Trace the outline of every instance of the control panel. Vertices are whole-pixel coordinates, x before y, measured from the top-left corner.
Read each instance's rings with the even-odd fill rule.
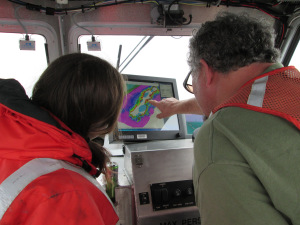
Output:
[[[193,184],[192,180],[185,180],[183,181],[175,181],[171,182],[155,183],[150,185],[153,208],[154,212],[155,211],[174,208],[186,207],[191,206],[195,206],[195,201]]]

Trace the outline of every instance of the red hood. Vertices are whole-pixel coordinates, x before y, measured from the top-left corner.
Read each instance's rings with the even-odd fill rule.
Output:
[[[91,161],[92,155],[87,143],[81,136],[73,132],[57,119],[56,119],[65,131],[52,125],[22,114],[11,109],[1,104],[0,105],[0,158],[20,160],[29,160],[35,158],[53,158],[67,161],[81,166],[83,162],[72,156],[75,154],[90,163]]]

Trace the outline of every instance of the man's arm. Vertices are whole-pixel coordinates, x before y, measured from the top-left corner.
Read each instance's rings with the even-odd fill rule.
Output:
[[[195,98],[193,98],[185,100],[178,100],[174,98],[165,98],[160,101],[150,100],[148,102],[158,108],[161,112],[161,113],[157,115],[157,119],[158,117],[159,119],[171,116],[175,114],[197,114],[202,115],[203,113]]]

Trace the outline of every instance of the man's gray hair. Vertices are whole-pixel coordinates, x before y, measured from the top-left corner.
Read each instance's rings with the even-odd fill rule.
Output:
[[[275,38],[274,31],[270,25],[266,23],[263,23],[245,14],[241,15],[238,15],[230,13],[223,13],[218,15],[214,21],[209,21],[203,24],[196,34],[191,38],[189,46],[190,50],[188,62],[192,70],[195,71],[200,68],[200,59],[204,59],[210,67],[214,70],[225,74],[256,62],[264,63],[265,62],[272,63],[277,62],[279,55],[279,50],[275,48],[274,42]]]

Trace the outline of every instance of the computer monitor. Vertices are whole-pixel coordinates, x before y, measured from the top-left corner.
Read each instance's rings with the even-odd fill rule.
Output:
[[[182,115],[174,115],[170,117],[162,119],[159,119],[155,116],[160,113],[159,109],[148,102],[148,100],[153,99],[159,101],[165,98],[173,97],[178,99],[178,94],[176,80],[171,78],[154,77],[134,75],[124,75],[126,82],[127,93],[124,99],[123,104],[118,122],[116,131],[110,135],[110,143],[114,141],[132,142],[141,141],[177,139],[185,138],[185,134],[184,119]]]

